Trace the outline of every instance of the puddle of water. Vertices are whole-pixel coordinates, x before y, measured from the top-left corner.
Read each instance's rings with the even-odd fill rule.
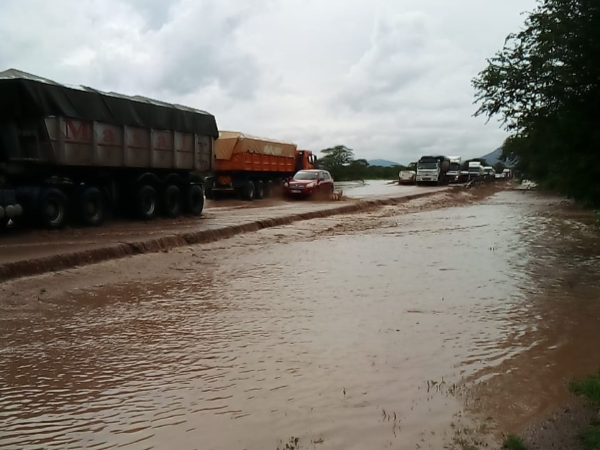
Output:
[[[560,351],[562,364],[583,368],[576,353],[561,351],[568,338],[555,339],[554,332],[561,323],[579,331],[578,343],[597,335],[599,279],[598,240],[565,214],[556,217],[546,198],[505,192],[485,204],[406,215],[383,214],[378,228],[366,231],[358,215],[356,232],[348,225],[340,232],[310,240],[304,231],[299,239],[277,229],[265,230],[251,239],[243,236],[205,254],[205,268],[166,283],[113,286],[66,296],[35,312],[12,311],[0,318],[0,447],[25,449],[126,448],[277,449],[298,436],[300,448],[338,449],[393,448],[441,448],[453,436],[452,424],[459,420],[463,409],[461,394],[465,380],[491,396],[506,392],[504,408],[493,411],[501,415],[519,402],[514,401],[528,391],[528,385],[497,384],[520,357],[530,361],[543,356],[546,365]],[[549,386],[557,385],[556,374],[550,370],[541,373]],[[477,412],[490,411],[494,405],[479,401]],[[541,389],[529,403],[551,396]],[[131,263],[122,260],[123,271]],[[328,227],[332,219],[321,220]]]

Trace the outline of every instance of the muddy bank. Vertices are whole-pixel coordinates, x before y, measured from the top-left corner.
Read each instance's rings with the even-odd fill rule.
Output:
[[[527,450],[585,450],[581,436],[589,427],[592,422],[600,420],[600,412],[596,410],[584,401],[574,399],[571,403],[554,412],[551,416],[536,421],[527,428],[523,433],[523,439],[527,446]]]
[[[79,251],[63,252],[45,257],[31,258],[0,264],[0,282],[10,279],[66,269],[77,266],[97,263],[105,260],[122,258],[138,254],[166,251],[178,247],[189,245],[206,243],[228,238],[243,233],[253,232],[266,228],[289,224],[299,221],[342,214],[363,212],[386,205],[395,205],[415,199],[433,195],[437,192],[426,191],[422,193],[404,196],[403,197],[331,203],[331,207],[318,210],[299,213],[294,213],[274,218],[262,218],[235,225],[230,225],[217,228],[194,231],[181,230],[172,235],[154,237],[150,236],[144,239],[115,243],[108,243]]]

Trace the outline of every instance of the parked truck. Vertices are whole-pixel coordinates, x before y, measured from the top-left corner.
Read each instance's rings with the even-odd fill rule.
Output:
[[[100,225],[109,211],[127,211],[146,221],[160,214],[175,218],[182,213],[201,215],[204,206],[203,173],[210,171],[212,163],[213,141],[219,136],[215,117],[207,112],[141,97],[130,97],[114,93],[107,93],[85,87],[68,87],[40,77],[11,69],[0,74],[0,224],[3,228],[10,221],[27,220],[51,229],[62,228],[71,216],[86,225]]]
[[[310,150],[298,150],[296,144],[264,138],[247,135],[241,132],[221,131],[218,139],[215,143],[213,174],[205,179],[207,198],[217,199],[220,194],[225,192],[236,193],[240,197],[249,201],[256,199],[261,199],[271,195],[274,189],[280,189],[284,181],[292,177],[300,170],[309,170],[315,167],[316,157]]]
[[[461,169],[462,167],[462,158],[459,156],[451,156],[447,158],[449,158],[450,162],[450,167],[447,173],[449,183],[458,183],[462,181]]]
[[[483,178],[484,174],[484,169],[480,161],[471,161],[468,163],[469,181],[470,181],[474,179]]]
[[[448,179],[447,174],[450,167],[450,159],[445,156],[422,156],[417,163],[417,174],[416,181],[418,185],[427,184],[444,185],[448,183]]]

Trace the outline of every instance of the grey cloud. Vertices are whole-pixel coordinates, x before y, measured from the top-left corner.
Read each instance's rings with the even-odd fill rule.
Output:
[[[196,1],[182,0],[170,3],[168,8],[166,2],[129,0],[124,3],[114,0],[102,2],[83,1],[76,5],[73,1],[61,0],[52,3],[52,7],[42,6],[39,16],[32,18],[36,25],[27,33],[20,32],[30,19],[26,9],[43,3],[30,0],[11,1],[7,6],[11,14],[4,14],[0,22],[0,36],[5,37],[0,62],[4,66],[16,66],[63,82],[94,85],[101,88],[148,94],[154,92],[173,97],[184,95],[212,84],[218,85],[222,94],[240,98],[252,98],[261,82],[261,69],[252,56],[239,47],[238,28],[253,15],[261,11],[264,2],[254,0],[239,8],[227,1],[200,0]],[[72,20],[64,21],[65,10]]]
[[[407,163],[426,151],[478,156],[498,146],[506,135],[493,125],[485,127],[482,121],[473,118],[471,79],[502,43],[506,34],[517,29],[523,18],[518,14],[535,0],[509,0],[483,5],[480,0],[375,0],[351,2],[340,0],[136,0],[3,0],[0,18],[0,69],[14,67],[65,83],[84,84],[101,89],[148,96],[205,109],[215,114],[221,127],[293,141],[302,147],[316,150],[342,143],[355,149],[358,157],[391,159]]]
[[[441,92],[440,83],[448,73],[459,71],[463,56],[461,50],[453,47],[449,42],[437,36],[434,30],[433,18],[423,13],[409,13],[380,18],[376,24],[370,47],[351,70],[336,101],[356,111],[386,111],[405,108],[409,105],[413,107],[417,104],[430,103],[432,108],[439,107],[440,103],[446,102],[447,94],[454,95],[454,92]]]

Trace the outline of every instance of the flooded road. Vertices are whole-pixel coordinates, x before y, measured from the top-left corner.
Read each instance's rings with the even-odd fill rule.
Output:
[[[109,220],[102,227],[73,227],[58,231],[51,231],[35,229],[16,229],[0,234],[0,265],[15,263],[21,263],[60,256],[69,253],[85,252],[93,254],[101,251],[107,247],[133,243],[139,245],[150,239],[169,238],[189,233],[218,231],[258,221],[289,217],[291,215],[315,212],[325,212],[355,201],[393,197],[399,199],[419,194],[439,192],[447,188],[390,185],[383,181],[370,181],[365,184],[342,184],[346,201],[300,201],[273,197],[252,202],[237,200],[207,201],[206,209],[201,217],[181,217],[176,219],[158,218],[149,222],[120,219]]]
[[[19,449],[275,449],[386,449],[442,448],[455,442],[457,429],[489,415],[498,427],[513,427],[562,404],[565,381],[573,376],[597,370],[600,360],[600,239],[581,223],[587,217],[573,208],[535,193],[503,192],[477,205],[436,209],[390,206],[368,213],[318,219],[158,255],[144,255],[0,285],[0,448]]]

